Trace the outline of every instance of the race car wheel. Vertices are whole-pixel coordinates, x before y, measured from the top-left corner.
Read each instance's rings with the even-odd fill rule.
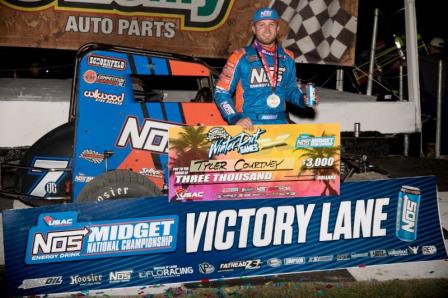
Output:
[[[87,184],[81,191],[76,201],[79,203],[123,199],[130,198],[162,196],[161,192],[154,183],[142,175],[128,170],[117,170],[113,171],[107,172],[98,176]]]

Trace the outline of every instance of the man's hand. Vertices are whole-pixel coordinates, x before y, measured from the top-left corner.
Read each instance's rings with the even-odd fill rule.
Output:
[[[317,108],[315,107],[320,103],[319,96],[316,88],[315,93],[315,102],[313,106],[310,106],[309,104],[309,100],[306,94],[303,95],[304,102],[307,107]]]
[[[253,124],[250,118],[242,118],[236,122],[236,125],[240,125],[243,129],[248,130],[253,130]]]

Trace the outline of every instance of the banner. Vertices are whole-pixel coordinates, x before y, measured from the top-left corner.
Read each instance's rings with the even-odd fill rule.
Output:
[[[172,127],[169,131],[169,201],[183,201],[233,199],[279,198],[335,195],[339,195],[340,175],[340,130],[338,124],[288,124],[286,125],[259,125],[254,127],[253,131],[247,131],[239,126],[224,126]]]
[[[357,18],[358,0],[300,0],[296,1],[284,0],[273,0],[273,6],[279,13],[281,17],[288,25],[289,29],[282,45],[295,54],[296,62],[303,63],[326,64],[346,65],[350,66],[354,64],[354,60],[357,26]]]
[[[248,44],[252,38],[251,19],[256,9],[271,5],[278,9],[283,20],[279,39],[298,57],[296,61],[306,63],[328,63],[346,65],[354,65],[354,59],[357,7],[357,0],[313,1],[313,5],[303,7],[308,1],[263,0],[258,1],[214,0],[195,1],[187,0],[150,0],[132,1],[110,0],[0,0],[0,46],[34,47],[77,50],[86,43],[103,43],[190,55],[200,57],[227,58],[231,52]],[[305,32],[309,38],[300,35]]]
[[[233,201],[196,202],[181,204],[170,204],[166,197],[119,200],[99,203],[73,204],[3,211],[3,219],[7,295],[14,296],[54,293],[77,292],[86,295],[92,290],[207,280],[218,280],[243,277],[276,275],[290,273],[395,263],[436,260],[447,258],[438,211],[436,177],[422,177],[345,183],[341,185],[341,195],[332,197],[242,200],[237,204]]]

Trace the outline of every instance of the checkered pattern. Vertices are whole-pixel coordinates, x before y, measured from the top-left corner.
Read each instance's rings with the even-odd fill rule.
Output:
[[[283,42],[284,47],[295,53],[297,63],[329,64],[338,64],[346,51],[352,46],[354,46],[357,26],[357,18],[351,15],[341,7],[339,0],[273,0],[272,7],[277,10],[281,18],[288,23],[290,29],[286,38]]]

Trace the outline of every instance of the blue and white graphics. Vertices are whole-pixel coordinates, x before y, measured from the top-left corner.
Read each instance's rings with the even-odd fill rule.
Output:
[[[419,207],[421,198],[421,193],[420,189],[415,187],[409,186],[403,186],[399,192],[398,201],[397,215],[396,222],[396,235],[398,239],[409,242],[417,240],[417,228]]]
[[[40,215],[37,226],[32,228],[29,233],[25,260],[27,264],[57,262],[77,260],[142,254],[170,252],[176,250],[178,226],[178,215],[172,215],[104,221],[77,223],[77,212],[71,212],[45,213]]]

